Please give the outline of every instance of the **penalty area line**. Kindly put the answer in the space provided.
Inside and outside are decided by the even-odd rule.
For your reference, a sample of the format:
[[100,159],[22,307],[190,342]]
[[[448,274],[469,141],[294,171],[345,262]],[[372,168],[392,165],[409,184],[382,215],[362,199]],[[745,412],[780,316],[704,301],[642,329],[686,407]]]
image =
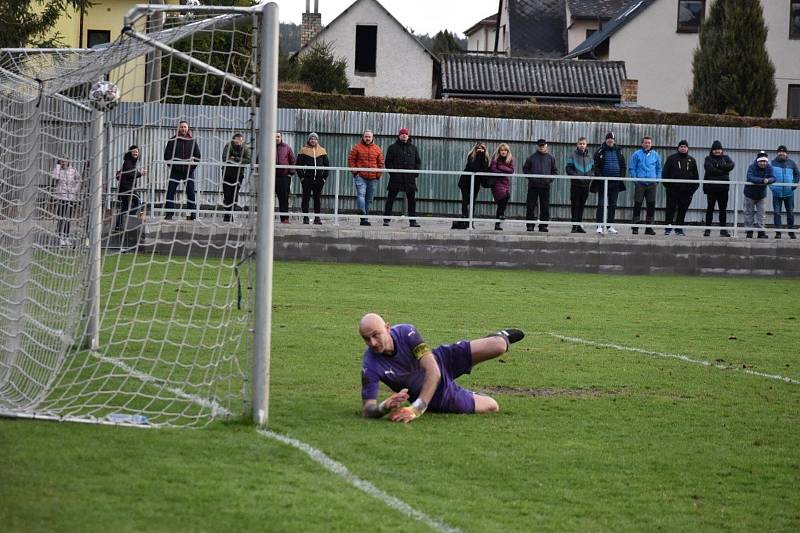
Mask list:
[[385,492],[369,482],[360,478],[354,474],[344,465],[332,459],[319,450],[299,440],[267,430],[259,429],[259,433],[266,437],[291,446],[303,452],[326,469],[347,481],[351,485],[368,495],[380,501],[389,507],[398,511],[426,525],[435,531],[446,532],[459,532],[460,530],[428,516],[412,507],[403,501]]
[[[443,522],[430,517],[401,500],[383,491],[371,483],[358,477],[342,464],[332,459],[319,450],[304,442],[269,430],[259,429],[258,433],[265,437],[293,447],[301,451],[328,470],[341,477],[351,485],[388,506],[426,525],[436,531],[447,533],[457,533],[461,530]],[[145,383],[165,384],[164,380],[155,377],[151,375],[137,370],[116,358],[106,356],[96,352],[91,352],[94,357],[119,368]],[[190,394],[175,386],[167,386],[166,389],[177,396],[186,399],[203,407],[210,407],[213,413],[230,415],[229,411],[214,401]]]
[[536,332],[536,334],[546,335],[573,343],[606,348],[637,353],[654,357],[658,357],[675,359],[694,364],[716,368],[722,370],[734,370],[742,373],[764,378],[780,381],[796,385],[800,385],[800,381],[789,377],[776,374],[771,374],[724,364],[699,359],[695,359],[685,355],[665,352],[652,351],[640,348],[626,346],[613,343],[607,343],[594,341],[580,338],[561,335],[553,332]]

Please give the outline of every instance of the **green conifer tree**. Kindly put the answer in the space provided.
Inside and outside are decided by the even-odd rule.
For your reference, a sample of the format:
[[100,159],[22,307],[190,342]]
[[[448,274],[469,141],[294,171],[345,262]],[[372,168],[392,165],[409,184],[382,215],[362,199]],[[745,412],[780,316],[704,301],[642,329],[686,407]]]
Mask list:
[[701,27],[698,47],[695,51],[692,64],[693,74],[693,86],[688,96],[690,111],[715,114],[730,113],[747,116],[772,116],[777,92],[774,79],[775,69],[766,48],[767,28],[764,21],[762,7],[759,0],[715,0],[711,5],[707,18]]

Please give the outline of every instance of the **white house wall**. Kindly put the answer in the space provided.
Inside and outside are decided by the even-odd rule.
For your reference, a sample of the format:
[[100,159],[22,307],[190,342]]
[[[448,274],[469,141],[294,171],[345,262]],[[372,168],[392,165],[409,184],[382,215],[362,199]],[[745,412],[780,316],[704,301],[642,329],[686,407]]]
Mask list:
[[[313,45],[319,38],[332,45],[335,57],[344,57],[348,63],[347,72],[350,88],[363,88],[366,96],[404,97],[413,98],[435,98],[433,87],[433,60],[417,42],[398,24],[387,16],[386,12],[373,2],[361,1],[352,6],[322,33],[313,39],[309,44]],[[355,34],[357,25],[377,25],[376,73],[372,75],[356,75],[354,67],[355,63]]]
[[[691,64],[694,51],[698,44],[698,33],[677,33],[677,3],[672,0],[658,0],[613,35],[610,40],[608,59],[625,61],[628,78],[639,80],[638,101],[641,105],[669,112],[688,112],[687,96],[692,87],[692,75]],[[789,0],[761,0],[768,31],[767,47],[776,69],[776,82],[778,93],[773,118],[785,118],[787,112],[788,84],[800,84],[800,40],[789,40]],[[708,13],[711,2],[705,7]]]
[[576,20],[567,30],[568,44],[568,50],[572,50],[582,43],[587,39],[586,34],[587,30],[592,29],[597,30],[599,27],[599,21]]

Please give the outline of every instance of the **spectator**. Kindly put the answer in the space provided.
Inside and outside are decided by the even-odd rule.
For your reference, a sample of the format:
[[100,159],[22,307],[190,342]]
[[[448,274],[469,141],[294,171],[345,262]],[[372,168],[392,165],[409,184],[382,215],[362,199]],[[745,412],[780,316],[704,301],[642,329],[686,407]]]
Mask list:
[[586,233],[581,224],[585,205],[588,198],[590,186],[592,182],[591,177],[594,173],[594,162],[592,157],[588,150],[588,145],[586,137],[579,137],[576,146],[576,150],[568,157],[565,170],[567,175],[581,177],[570,180],[571,221],[573,222],[571,233]]
[[[470,192],[472,189],[472,202],[476,200],[482,184],[491,189],[491,187],[486,180],[490,178],[489,176],[474,176],[470,174],[462,174],[459,179],[458,186],[461,192],[461,210],[463,219],[469,218]],[[464,168],[464,172],[471,173],[485,173],[489,172],[490,160],[486,150],[486,145],[483,141],[478,141],[468,155],[466,164]],[[451,229],[469,229],[469,221],[454,221]]]
[[303,224],[309,224],[309,207],[310,201],[313,195],[315,217],[314,224],[318,225],[323,224],[319,215],[321,211],[321,193],[329,173],[328,169],[318,169],[319,166],[326,167],[330,166],[326,149],[319,144],[319,135],[313,132],[308,136],[306,145],[301,149],[297,159],[297,173],[302,185],[302,200],[301,207],[304,214],[303,219]]
[[[795,240],[794,225],[794,192],[800,179],[800,172],[796,163],[788,157],[788,152],[786,146],[782,145],[777,148],[777,157],[771,162],[776,184],[770,187],[772,192],[773,200],[774,227],[778,230],[782,227],[781,208],[785,208],[787,220],[788,237]],[[781,232],[776,230],[775,238],[781,238]],[[795,185],[789,186],[778,186],[779,183]]]
[[[492,194],[497,204],[496,218],[500,220],[495,223],[495,230],[502,231],[502,226],[501,222],[505,219],[505,210],[510,198],[510,179],[508,175],[495,176],[489,177],[495,181],[486,182],[492,185]],[[500,174],[514,174],[514,159],[509,147],[506,143],[501,143],[492,158],[490,164],[490,172]]]
[[185,189],[186,197],[186,209],[190,210],[190,214],[185,219],[194,220],[196,216],[195,172],[197,165],[192,163],[200,162],[201,156],[199,147],[191,132],[187,121],[181,120],[178,125],[178,129],[176,135],[169,139],[164,150],[164,159],[167,163],[169,168],[169,181],[166,196],[165,207],[166,211],[165,220],[173,219],[174,199],[180,181],[186,181]]
[[[705,226],[712,226],[715,204],[719,210],[720,235],[724,237],[732,237],[726,228],[727,207],[729,188],[729,184],[721,184],[703,183],[703,191],[707,198],[707,206],[705,218]],[[723,146],[719,140],[714,140],[709,154],[704,160],[704,180],[715,181],[729,181],[729,173],[734,169],[735,165],[731,158],[723,153]],[[703,235],[707,237],[710,236],[710,229],[705,229]]]
[[[289,197],[291,186],[291,176],[295,173],[295,169],[291,168],[275,168],[275,188],[279,206],[279,211],[284,214],[280,214],[280,222],[285,225],[290,223],[288,214],[289,210]],[[275,133],[276,147],[276,165],[283,165],[290,166],[296,164],[296,160],[295,155],[290,146],[282,141],[282,136],[280,132]]]
[[[232,212],[238,203],[238,197],[240,189],[245,173],[245,167],[251,163],[251,153],[250,149],[244,142],[244,136],[240,133],[235,133],[230,142],[225,145],[222,155],[223,169],[223,180],[222,184],[223,196],[223,203],[225,211]],[[223,217],[223,221],[231,221],[231,215],[227,212]]]
[[[744,188],[744,221],[747,228],[755,227],[759,230],[756,238],[768,238],[764,228],[766,197],[766,186],[775,182],[772,166],[769,163],[768,154],[764,151],[760,151],[757,155],[755,160],[749,167],[747,171],[747,184]],[[753,230],[746,230],[746,238],[753,238]]]
[[59,246],[71,246],[73,243],[69,237],[71,225],[71,221],[74,216],[78,200],[78,196],[81,186],[81,180],[80,176],[75,168],[71,167],[68,159],[64,158],[58,160],[52,174],[55,185],[54,196],[57,203],[57,230],[59,237]]
[[[672,183],[662,182],[667,192],[665,219],[665,235],[669,235],[672,231],[673,219],[675,223],[674,231],[677,236],[685,236],[683,228],[686,214],[695,192],[699,188],[699,183]],[[676,153],[669,156],[665,162],[661,179],[699,180],[699,172],[697,162],[693,157],[688,154],[689,150],[688,142],[682,139],[678,145]]]
[[[374,134],[372,130],[365,130],[359,143],[355,144],[349,152],[347,163],[348,167],[353,168],[384,169],[384,158],[380,147],[374,143]],[[362,215],[360,226],[372,226],[368,219],[369,211],[377,181],[382,176],[382,172],[358,170],[353,172],[357,209]]]
[[[635,188],[633,212],[633,224],[641,224],[640,216],[642,203],[646,200],[646,222],[648,226],[645,230],[646,235],[656,235],[652,225],[654,221],[657,183],[661,176],[662,163],[659,155],[653,148],[652,138],[646,135],[642,140],[641,148],[633,154],[629,163],[629,173],[631,178],[635,178],[634,184]],[[632,234],[638,234],[639,230],[638,226],[633,226]]]
[[[537,201],[539,206],[539,221],[550,221],[550,188],[553,178],[547,177],[528,178],[528,187],[526,205],[526,220],[535,220],[535,212]],[[548,175],[554,175],[558,174],[555,158],[548,151],[548,146],[545,139],[537,139],[537,150],[524,161],[523,168],[523,174]],[[539,223],[539,232],[548,232],[548,225]],[[527,231],[534,231],[536,225],[529,222],[526,226]]]
[[[400,192],[404,192],[407,204],[407,213],[410,220],[409,227],[416,228],[420,227],[416,220],[415,199],[417,188],[416,181],[419,173],[404,173],[392,172],[391,169],[416,170],[421,169],[421,160],[416,146],[409,140],[409,129],[404,127],[399,130],[397,140],[387,150],[385,161],[386,168],[390,169],[389,174],[388,194],[385,205],[384,216],[391,216],[393,203]],[[390,220],[384,218],[383,226],[389,226]]]
[[148,174],[146,169],[138,170],[137,166],[139,162],[140,154],[140,148],[136,145],[131,145],[124,155],[123,162],[121,170],[117,172],[116,177],[119,182],[118,187],[118,214],[116,218],[115,227],[115,231],[122,231],[125,225],[127,216],[135,216],[138,212],[140,204],[139,197],[134,193],[135,180]]
[[[596,176],[607,177],[626,177],[626,167],[624,155],[615,144],[615,138],[613,132],[608,132],[605,141],[594,154],[594,167]],[[613,224],[615,220],[615,211],[619,193],[626,189],[624,181],[607,180],[607,194],[605,200],[607,211],[606,230],[613,235],[618,233]],[[590,191],[598,194],[597,208],[596,213],[597,233],[602,234],[604,230],[602,224],[604,203],[602,199],[605,186],[604,180],[593,180],[590,186]]]

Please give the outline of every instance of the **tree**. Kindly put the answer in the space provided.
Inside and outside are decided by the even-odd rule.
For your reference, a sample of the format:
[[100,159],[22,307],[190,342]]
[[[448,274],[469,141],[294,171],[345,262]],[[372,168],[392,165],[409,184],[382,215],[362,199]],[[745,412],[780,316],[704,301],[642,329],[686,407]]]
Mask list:
[[47,36],[67,9],[72,8],[84,14],[93,4],[87,0],[0,0],[0,48],[51,47],[62,45],[61,36],[58,32]]
[[347,61],[343,58],[335,58],[331,45],[324,42],[318,42],[313,45],[308,52],[300,58],[297,73],[297,80],[308,84],[314,92],[343,93],[348,93],[349,82],[346,75],[347,67]]
[[438,55],[463,51],[463,49],[454,35],[447,30],[437,32],[433,38],[431,51],[435,54]]
[[698,46],[694,53],[692,66],[694,78],[692,88],[688,98],[691,111],[716,114],[727,113],[749,116],[771,116],[774,109],[777,91],[774,78],[775,69],[766,49],[767,28],[763,18],[763,12],[759,0],[716,0],[711,5],[707,19],[701,27]]

